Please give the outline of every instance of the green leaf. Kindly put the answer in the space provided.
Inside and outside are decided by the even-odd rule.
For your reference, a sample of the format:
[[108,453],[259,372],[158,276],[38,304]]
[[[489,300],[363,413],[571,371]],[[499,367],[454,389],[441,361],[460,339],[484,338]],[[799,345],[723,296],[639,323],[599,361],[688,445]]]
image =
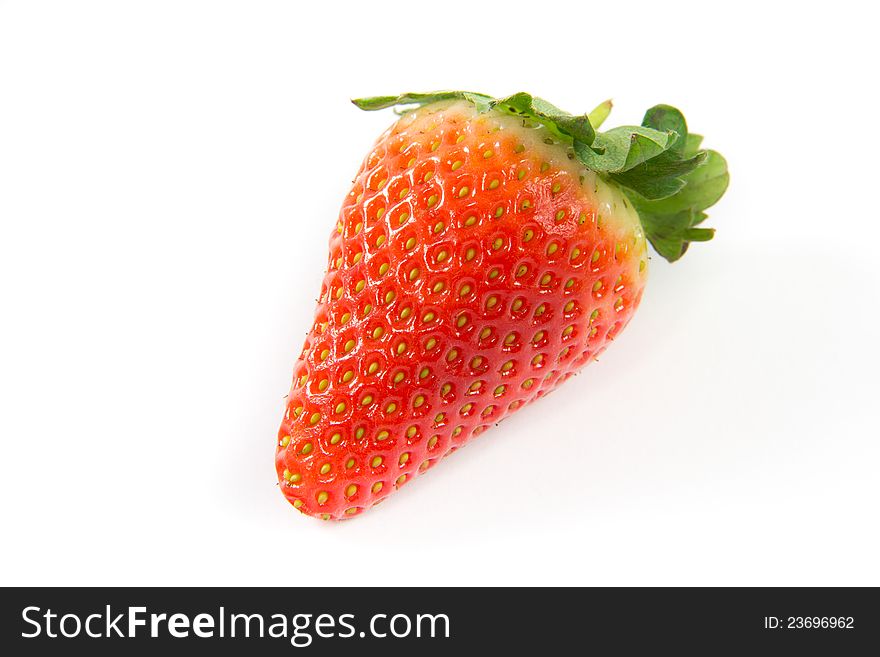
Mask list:
[[703,156],[698,166],[681,178],[684,184],[678,192],[666,198],[651,200],[643,196],[628,194],[638,212],[647,236],[657,252],[669,261],[677,260],[685,253],[690,242],[710,240],[714,234],[713,229],[695,227],[707,218],[704,211],[719,200],[728,186],[729,178],[726,161],[718,152],[711,151],[700,151],[697,157]]
[[666,198],[675,194],[685,186],[685,181],[682,177],[694,170],[705,161],[707,156],[705,152],[701,152],[688,159],[682,159],[671,150],[660,154],[625,172],[612,174],[611,178],[620,185],[637,193],[647,199],[653,200]]
[[576,154],[585,165],[597,172],[610,174],[626,171],[660,154],[667,149],[670,134],[639,126],[617,128],[598,134],[592,144],[577,142],[573,145]]
[[578,141],[589,144],[593,142],[596,135],[587,115],[574,116],[560,109],[548,102],[524,92],[520,92],[506,98],[494,101],[490,104],[492,108],[510,114],[528,119],[544,125],[560,139]]
[[647,236],[659,254],[671,262],[680,258],[691,242],[710,240],[715,230],[696,226],[707,218],[704,210],[716,203],[727,188],[729,180],[726,161],[714,150],[700,150],[702,136],[689,133],[685,118],[679,110],[669,105],[657,105],[646,111],[641,126],[623,126],[600,133],[596,131],[610,113],[611,101],[605,101],[588,114],[572,115],[543,99],[521,92],[499,99],[484,94],[462,91],[441,91],[354,99],[353,103],[364,111],[396,107],[402,112],[438,101],[458,99],[472,103],[479,112],[495,111],[522,118],[524,122],[542,125],[564,144],[569,146],[582,164],[625,192],[638,212]]
[[688,133],[685,119],[681,112],[677,109],[668,105],[656,105],[648,110],[643,118],[642,125],[660,131],[673,132],[678,136],[670,143],[670,149],[677,154],[681,155],[684,151]]

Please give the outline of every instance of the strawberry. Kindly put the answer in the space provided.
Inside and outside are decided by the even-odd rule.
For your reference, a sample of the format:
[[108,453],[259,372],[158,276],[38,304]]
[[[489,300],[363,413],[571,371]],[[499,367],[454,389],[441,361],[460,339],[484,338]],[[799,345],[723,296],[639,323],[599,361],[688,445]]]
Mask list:
[[297,362],[277,445],[276,466],[283,494],[299,511],[325,519],[344,519],[369,508],[508,415],[546,394],[598,356],[629,322],[641,299],[647,276],[647,240],[669,261],[679,258],[691,242],[711,239],[713,230],[697,226],[727,186],[726,163],[716,152],[699,150],[700,137],[688,133],[682,113],[668,105],[649,109],[642,125],[595,132],[610,110],[608,101],[588,115],[574,116],[524,92],[501,100],[466,92],[443,92],[354,100],[364,110],[404,106],[403,116],[380,137],[363,163],[342,208],[329,245],[329,263],[311,330]]

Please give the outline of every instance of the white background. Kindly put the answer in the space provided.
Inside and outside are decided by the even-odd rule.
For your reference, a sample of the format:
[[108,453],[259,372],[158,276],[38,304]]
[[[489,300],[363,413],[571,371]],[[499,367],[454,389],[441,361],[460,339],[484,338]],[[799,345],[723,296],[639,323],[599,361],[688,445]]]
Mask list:
[[[570,3],[464,3],[136,2],[0,2],[0,413],[1,584],[374,585],[485,584],[880,584],[878,401],[878,266],[876,25],[862,3]],[[349,97],[450,87],[504,94],[526,89],[576,112],[612,96],[617,104],[608,125],[638,122],[645,107],[663,101],[683,108],[693,129],[728,158],[733,181],[726,197],[710,213],[717,240],[696,246],[675,266],[653,257],[651,279],[637,318],[601,361],[547,399],[515,416],[370,513],[346,524],[323,523],[298,515],[279,495],[272,462],[282,403],[322,278],[325,245],[347,186],[368,146],[394,116],[359,112]]]

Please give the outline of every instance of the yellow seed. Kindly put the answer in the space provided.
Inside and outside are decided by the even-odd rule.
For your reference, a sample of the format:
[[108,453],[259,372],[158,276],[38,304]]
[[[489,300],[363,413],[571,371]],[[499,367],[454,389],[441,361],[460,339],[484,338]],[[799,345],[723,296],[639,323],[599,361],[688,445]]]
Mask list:
[[435,435],[430,438],[427,444],[427,448],[432,449],[437,444],[439,437]]
[[448,252],[444,250],[441,250],[437,255],[437,260],[438,262],[442,262],[446,260],[448,256]]
[[343,413],[346,409],[346,405],[344,402],[340,402],[336,405],[335,410],[335,414],[339,414]]
[[462,432],[463,428],[462,426],[458,426],[453,430],[452,434],[453,436],[457,436]]
[[523,237],[523,241],[525,242],[529,242],[534,236],[534,231],[530,229],[528,229],[524,232]]
[[399,457],[399,465],[403,466],[404,465],[408,462],[410,457],[410,453],[406,452]]
[[550,283],[551,279],[552,281],[552,276],[548,273],[543,276],[540,280],[540,284],[544,286],[545,286]]
[[598,309],[594,309],[591,313],[590,318],[590,322],[592,323],[599,315],[599,311]]
[[357,490],[357,486],[353,484],[350,485],[345,488],[345,495],[350,498],[354,496],[356,494]]
[[493,392],[494,396],[500,396],[504,393],[506,389],[506,385],[499,385]]
[[514,343],[516,339],[516,334],[512,333],[511,333],[506,336],[504,341],[505,345],[510,345]]
[[513,360],[505,362],[502,366],[501,371],[506,372],[512,369],[514,365]]
[[403,188],[400,192],[398,196],[398,199],[402,199],[408,194],[409,190],[409,188]]
[[322,505],[328,500],[329,496],[327,492],[323,491],[322,491],[317,494],[317,500],[319,505]]
[[524,389],[528,389],[532,387],[534,383],[534,379],[528,379],[521,384]]
[[435,416],[434,421],[435,424],[439,424],[442,423],[445,419],[445,413],[440,413]]
[[438,149],[439,145],[439,141],[436,141],[432,143],[430,147],[431,151],[435,151]]
[[523,210],[528,209],[532,207],[532,204],[530,200],[527,199],[522,202],[521,207]]
[[413,403],[414,407],[419,407],[423,404],[425,400],[424,396],[420,395],[415,398]]
[[423,182],[427,182],[433,177],[434,173],[432,171],[428,171],[423,177]]
[[549,245],[548,244],[547,253],[549,255],[553,255],[558,249],[558,243],[554,242]]
[[460,189],[458,194],[459,198],[462,198],[466,196],[470,193],[469,187],[465,186]]
[[492,296],[487,299],[486,306],[490,309],[497,305],[498,300],[496,296]]
[[460,410],[461,414],[466,414],[473,408],[473,404],[469,403],[463,406]]
[[419,276],[420,272],[418,268],[414,268],[410,271],[409,276],[409,280],[412,281],[416,280]]
[[383,327],[379,326],[373,329],[372,336],[375,340],[379,338],[383,335],[384,331]]
[[289,481],[291,476],[291,473],[288,471],[290,470],[285,469],[282,474],[282,475],[284,479]]
[[463,162],[460,160],[456,160],[452,165],[450,170],[455,171],[463,165]]
[[445,396],[450,392],[452,388],[451,384],[447,383],[441,387],[441,396]]
[[468,322],[468,318],[464,315],[460,315],[457,320],[456,323],[457,327],[460,328],[464,326]]
[[382,482],[378,482],[374,483],[371,489],[374,494],[378,493],[382,490],[383,486]]
[[579,248],[576,247],[572,250],[570,260],[573,261],[578,258],[581,252]]
[[416,426],[410,426],[407,430],[406,434],[407,438],[412,438],[416,435],[418,430]]
[[350,321],[351,317],[351,313],[347,312],[345,313],[344,313],[340,319],[340,323],[343,325]]
[[494,216],[497,218],[501,217],[504,213],[504,207],[500,206],[498,206],[495,211]]
[[540,364],[543,360],[543,355],[540,355],[540,354],[535,356],[532,360],[532,365],[536,365]]
[[569,325],[563,332],[563,337],[567,337],[571,335],[574,329],[574,325]]
[[458,355],[458,353],[456,349],[452,349],[448,352],[447,357],[447,361],[451,362],[452,361],[456,359]]
[[403,225],[409,218],[409,214],[405,212],[403,212],[399,217],[398,221],[399,225]]
[[601,280],[597,280],[592,287],[593,292],[597,292],[602,289],[603,284]]
[[311,442],[308,442],[302,447],[301,452],[304,455],[310,454],[313,449],[313,446]]
[[558,193],[561,189],[561,185],[557,182],[558,183],[554,183],[551,189],[551,192],[555,194],[556,193]]
[[441,291],[445,288],[445,283],[441,282],[443,281],[437,281],[432,288],[433,292],[437,293]]
[[491,334],[491,328],[487,327],[480,332],[479,336],[481,340],[486,338],[490,336]]
[[380,247],[385,241],[385,239],[386,239],[384,235],[379,235],[377,238],[375,243],[376,247]]
[[445,226],[444,222],[441,221],[436,224],[435,225],[433,230],[435,234],[441,232]]
[[436,204],[438,199],[437,195],[432,195],[428,198],[427,203],[428,207],[431,207]]
[[465,226],[468,227],[472,226],[476,224],[477,220],[476,216],[472,215],[468,217],[464,223]]
[[574,301],[569,301],[564,307],[564,312],[568,313],[569,312],[574,308]]
[[542,331],[538,331],[540,332],[536,333],[533,339],[533,342],[536,343],[540,342],[544,337],[546,332]]
[[594,250],[591,256],[591,262],[595,263],[599,258],[600,254],[598,250]]
[[326,463],[321,466],[320,470],[320,474],[325,474],[329,473],[331,469],[331,465],[328,463]]
[[301,500],[298,499],[294,500],[293,505],[295,508],[300,509],[303,505],[304,504]]
[[358,427],[355,432],[355,436],[358,440],[362,439],[365,433],[365,429],[362,427]]
[[353,468],[355,464],[355,460],[353,458],[349,458],[346,462],[345,465],[345,469],[349,469]]
[[376,468],[382,465],[384,459],[380,456],[376,456],[372,459],[371,463],[371,467]]
[[516,299],[518,300],[515,300],[512,306],[513,311],[518,311],[523,305],[523,301],[520,299]]
[[367,406],[373,402],[373,398],[372,395],[366,395],[362,400],[362,402],[361,402],[363,406]]
[[322,361],[326,360],[330,353],[328,349],[324,349],[320,354],[320,360]]
[[432,322],[435,318],[435,313],[434,313],[430,311],[423,316],[423,321],[424,323],[428,323]]
[[368,369],[368,373],[371,374],[375,373],[378,370],[379,366],[378,362],[374,361],[369,365]]
[[495,189],[500,185],[500,181],[497,179],[493,179],[490,183],[488,188],[493,190]]
[[297,473],[296,474],[292,474],[290,478],[290,482],[294,484],[301,483],[299,482],[303,479],[302,478],[301,474]]
[[342,380],[345,384],[352,380],[354,374],[353,370],[349,370],[344,373]]
[[501,248],[503,244],[503,242],[502,238],[498,237],[492,242],[492,246],[493,250],[497,250]]
[[640,272],[644,270],[646,267],[646,263],[643,259],[639,264],[639,270]]
[[334,435],[330,438],[330,444],[334,445],[339,443],[341,439],[341,434],[337,432],[337,433],[332,434]]
[[395,485],[398,487],[405,483],[407,476],[408,475],[404,474],[400,476],[399,476],[395,482]]
[[426,367],[421,370],[419,374],[419,378],[422,379],[426,378],[430,374],[430,370]]
[[397,347],[397,353],[398,355],[402,354],[407,350],[407,346],[405,342],[401,342]]
[[459,294],[459,296],[463,297],[468,295],[471,291],[472,287],[468,284],[464,284],[460,289]]
[[393,379],[394,383],[400,383],[405,378],[405,374],[403,372],[400,372],[396,373]]
[[394,291],[389,290],[385,295],[384,298],[384,302],[387,304],[394,300],[395,296],[396,296]]
[[430,338],[426,341],[425,346],[426,350],[429,351],[433,349],[437,344],[437,340],[434,338]]
[[310,424],[313,425],[317,424],[320,421],[321,417],[320,413],[316,412],[315,411],[310,418]]
[[384,430],[378,433],[376,437],[378,441],[383,441],[387,439],[388,439],[389,435],[390,435],[388,431]]
[[287,447],[291,440],[291,438],[288,434],[281,439],[280,444],[281,447]]
[[373,308],[371,304],[366,304],[363,309],[362,312],[362,317],[365,317],[372,311],[372,307]]
[[473,248],[469,248],[466,252],[465,257],[467,261],[468,261],[472,260],[475,256],[477,251]]
[[481,388],[482,387],[482,383],[481,381],[477,381],[473,383],[472,383],[469,389],[471,392],[475,392]]
[[416,240],[414,237],[410,237],[405,244],[405,249],[410,250],[414,248],[416,244]]
[[355,342],[352,338],[345,343],[344,348],[345,352],[349,352],[353,349],[355,345]]
[[574,279],[569,279],[566,281],[565,288],[568,289],[569,289],[574,286],[575,282]]

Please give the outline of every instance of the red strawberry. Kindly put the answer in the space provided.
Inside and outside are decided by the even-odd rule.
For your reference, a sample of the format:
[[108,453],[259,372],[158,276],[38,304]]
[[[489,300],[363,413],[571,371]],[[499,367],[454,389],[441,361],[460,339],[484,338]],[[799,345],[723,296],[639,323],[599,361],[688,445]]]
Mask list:
[[297,364],[276,451],[276,467],[284,496],[300,511],[326,519],[341,519],[365,510],[509,414],[552,390],[597,356],[630,320],[641,298],[647,275],[646,238],[670,261],[680,257],[690,241],[710,239],[712,230],[695,227],[728,184],[725,162],[716,152],[698,150],[700,138],[688,133],[681,113],[665,105],[649,110],[642,125],[595,133],[611,106],[606,102],[588,116],[574,117],[524,93],[500,100],[463,91],[355,100],[363,110],[406,105],[412,108],[379,139],[365,160],[344,203],[330,241],[329,265],[311,329]]

